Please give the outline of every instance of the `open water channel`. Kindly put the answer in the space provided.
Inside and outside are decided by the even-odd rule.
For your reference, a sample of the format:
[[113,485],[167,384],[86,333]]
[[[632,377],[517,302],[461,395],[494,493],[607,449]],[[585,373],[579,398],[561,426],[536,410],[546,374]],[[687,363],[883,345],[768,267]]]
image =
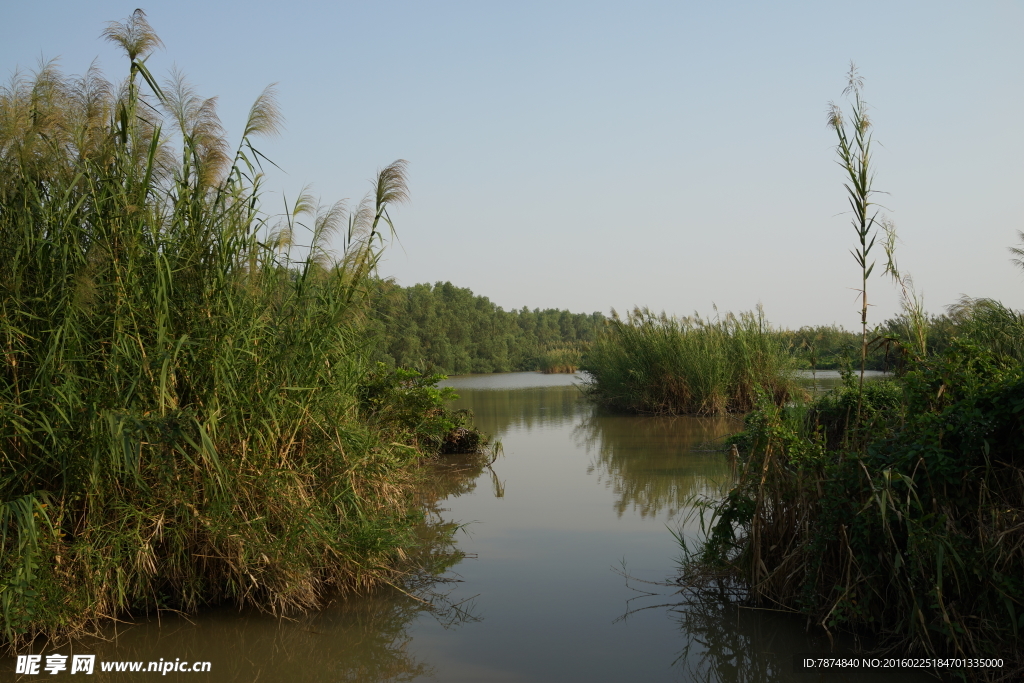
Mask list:
[[[599,410],[580,395],[578,376],[515,373],[449,379],[461,396],[456,406],[472,409],[478,427],[501,441],[503,453],[490,467],[458,456],[445,459],[424,498],[433,524],[460,523],[455,542],[465,557],[449,568],[442,582],[409,595],[397,591],[341,600],[324,611],[294,620],[228,609],[209,611],[190,619],[175,616],[112,628],[109,640],[82,642],[41,654],[93,654],[97,661],[209,661],[210,673],[141,673],[96,671],[85,680],[294,681],[425,681],[502,683],[537,682],[705,681],[782,683],[789,681],[927,681],[929,675],[856,671],[795,672],[792,654],[829,651],[827,638],[805,634],[802,621],[786,615],[714,603],[684,605],[669,581],[675,576],[679,549],[670,530],[692,537],[696,529],[689,504],[694,496],[716,496],[728,482],[731,472],[721,439],[741,427],[738,419],[661,418],[614,415]],[[65,670],[55,675],[17,676],[18,680],[79,680]],[[3,681],[15,667],[12,657],[0,661]]]

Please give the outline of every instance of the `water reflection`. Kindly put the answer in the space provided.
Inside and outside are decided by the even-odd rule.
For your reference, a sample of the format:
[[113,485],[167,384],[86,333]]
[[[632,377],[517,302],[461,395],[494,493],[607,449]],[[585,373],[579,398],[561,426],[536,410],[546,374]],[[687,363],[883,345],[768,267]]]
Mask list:
[[498,439],[514,428],[524,428],[528,432],[540,427],[555,428],[571,425],[580,417],[592,414],[595,409],[593,405],[583,399],[579,386],[562,384],[549,387],[535,387],[502,391],[467,389],[457,385],[460,399],[453,405],[457,408],[471,407],[476,427]]
[[[577,386],[565,384],[545,387],[518,388],[509,390],[475,389],[456,384],[460,397],[455,407],[471,407],[477,427],[498,439],[514,430],[529,432],[542,427],[547,430],[569,429],[577,448],[583,449],[592,459],[585,473],[597,476],[599,483],[615,492],[614,508],[619,518],[628,511],[637,513],[642,517],[675,517],[696,494],[716,495],[729,478],[729,465],[724,453],[724,438],[742,428],[740,418],[642,417],[608,413],[585,399]],[[492,488],[500,484],[491,470]]]
[[718,595],[690,596],[683,603],[670,610],[685,643],[673,665],[683,680],[695,683],[911,683],[938,680],[925,670],[888,670],[864,668],[834,668],[824,671],[795,669],[794,654],[862,658],[862,643],[848,634],[835,634],[834,642],[820,629],[807,633],[805,617],[779,611],[747,608]]
[[[160,677],[164,680],[270,681],[283,683],[297,680],[322,682],[409,681],[432,674],[432,668],[406,650],[411,640],[407,625],[427,608],[423,601],[390,589],[368,596],[350,596],[318,613],[283,619],[249,610],[216,609],[206,611],[194,620],[165,613],[161,619],[109,629],[104,640],[83,639],[71,644],[37,650],[40,654],[94,654],[97,660],[90,680],[126,682],[151,679],[154,674],[145,671],[151,661],[211,662],[210,672],[205,675],[174,673]],[[102,671],[103,662],[142,661],[141,673]],[[80,677],[65,672],[46,676],[46,680],[75,680]],[[0,670],[15,671],[13,657],[0,658]]]
[[453,454],[441,456],[427,464],[426,476],[419,490],[420,503],[428,515],[442,511],[445,509],[439,507],[446,498],[457,498],[471,493],[476,489],[479,477],[490,465],[491,457],[488,453],[477,454]]
[[587,474],[597,474],[599,480],[615,492],[615,510],[620,517],[627,511],[639,513],[641,517],[657,516],[674,517],[698,495],[717,495],[729,480],[730,467],[724,453],[724,438],[742,428],[742,422],[734,418],[656,417],[640,417],[603,414],[599,412],[584,417],[575,428],[573,434],[577,444],[594,458]]
[[[842,383],[842,377],[840,372],[835,370],[819,370],[815,372],[810,370],[802,370],[796,372],[796,378],[800,384],[809,390],[813,396],[818,396],[830,390],[840,387]],[[867,370],[863,373],[865,381],[872,381],[888,377],[892,377],[892,373],[880,371]],[[855,372],[855,377],[859,379],[859,370]]]

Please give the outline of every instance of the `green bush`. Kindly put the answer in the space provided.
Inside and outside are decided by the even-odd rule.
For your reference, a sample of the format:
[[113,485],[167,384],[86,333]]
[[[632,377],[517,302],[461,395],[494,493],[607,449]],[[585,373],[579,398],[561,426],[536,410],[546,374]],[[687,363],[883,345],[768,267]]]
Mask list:
[[412,435],[416,445],[426,450],[447,453],[465,453],[478,452],[486,443],[483,435],[472,427],[472,416],[468,410],[450,410],[445,406],[458,397],[450,386],[440,390],[436,385],[445,375],[421,375],[418,371],[403,369],[390,369],[383,363],[378,363],[375,371],[369,374],[359,388],[359,397],[363,414],[373,422],[400,426]]
[[[862,393],[853,374],[845,374],[843,385],[826,393],[812,403],[806,418],[813,428],[819,429],[828,448],[836,448],[848,437],[851,429],[859,424],[860,432],[875,435],[886,433],[902,420],[904,409],[903,383],[892,379],[879,379],[865,382]],[[852,437],[860,439],[860,434]]]

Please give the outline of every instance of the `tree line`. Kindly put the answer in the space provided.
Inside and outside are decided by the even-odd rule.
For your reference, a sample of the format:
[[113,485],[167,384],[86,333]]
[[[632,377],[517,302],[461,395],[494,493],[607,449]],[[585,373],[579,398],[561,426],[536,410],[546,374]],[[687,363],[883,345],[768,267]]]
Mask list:
[[598,312],[585,314],[556,309],[523,308],[506,311],[485,297],[447,281],[403,287],[389,280],[376,281],[371,297],[371,327],[374,331],[377,359],[391,366],[416,368],[423,371],[450,374],[485,373],[538,370],[551,352],[566,348],[582,348],[590,345],[605,327],[606,316]]

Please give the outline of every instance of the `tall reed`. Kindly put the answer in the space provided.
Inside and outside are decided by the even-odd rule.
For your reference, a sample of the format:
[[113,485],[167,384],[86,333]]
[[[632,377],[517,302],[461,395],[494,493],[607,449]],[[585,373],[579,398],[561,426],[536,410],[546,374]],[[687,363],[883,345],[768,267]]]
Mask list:
[[836,133],[838,162],[848,179],[844,186],[847,191],[849,205],[853,215],[852,224],[858,239],[857,247],[850,251],[861,270],[861,285],[860,289],[862,334],[860,385],[863,390],[868,348],[867,312],[868,306],[867,283],[875,265],[870,256],[876,240],[877,227],[883,223],[872,197],[878,192],[873,189],[874,173],[871,158],[872,135],[870,131],[872,125],[867,113],[867,105],[862,98],[863,80],[859,75],[855,66],[851,63],[844,95],[853,95],[853,101],[849,123],[853,131],[848,131],[846,118],[838,105],[830,102],[828,114],[828,124]]
[[794,362],[779,336],[766,321],[761,310],[707,319],[697,316],[678,319],[637,307],[623,320],[614,312],[606,332],[598,339],[585,357],[582,368],[592,376],[590,395],[613,407],[634,412],[663,415],[686,414],[714,415],[751,410],[759,391],[764,391],[776,401],[785,402],[797,389],[790,375]]
[[[403,428],[363,418],[355,391],[366,371],[359,324],[362,291],[379,255],[389,206],[406,198],[404,161],[379,171],[370,197],[350,213],[341,203],[322,208],[304,194],[278,222],[262,212],[259,137],[276,133],[282,120],[272,88],[253,103],[238,147],[229,147],[211,99],[201,99],[179,74],[160,86],[146,67],[146,57],[160,42],[140,10],[125,22],[109,24],[104,36],[122,47],[128,58],[128,80],[112,84],[94,67],[82,77],[67,77],[48,63],[31,76],[18,74],[0,92],[0,521],[0,638],[15,644],[40,633],[60,637],[128,609],[187,608],[227,599],[275,611],[315,606],[328,590],[366,587],[391,578],[393,562],[409,540],[408,467],[419,455]],[[345,252],[335,257],[327,247],[336,233],[344,240]],[[298,255],[292,245],[304,229],[310,249]]]

